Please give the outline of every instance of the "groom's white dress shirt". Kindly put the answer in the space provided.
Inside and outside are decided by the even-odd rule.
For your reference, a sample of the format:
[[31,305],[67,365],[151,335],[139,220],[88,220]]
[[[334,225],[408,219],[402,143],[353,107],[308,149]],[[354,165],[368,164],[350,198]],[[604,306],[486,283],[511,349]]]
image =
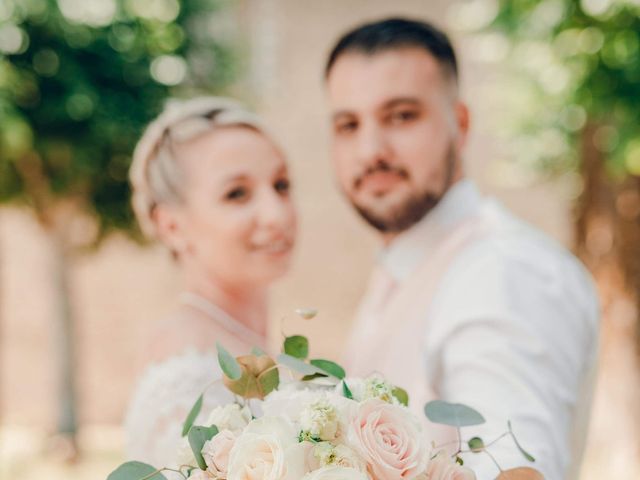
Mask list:
[[[377,369],[393,380],[400,371],[408,389],[421,392],[431,388],[432,394],[418,395],[412,408],[421,414],[423,400],[434,398],[470,405],[482,413],[486,420],[484,426],[463,428],[463,436],[478,435],[487,443],[506,431],[509,419],[519,441],[537,460],[533,465],[526,461],[507,437],[489,449],[503,469],[518,466],[533,466],[551,480],[576,478],[585,438],[598,346],[599,307],[596,292],[588,273],[572,255],[547,237],[510,214],[496,202],[481,196],[471,181],[463,180],[452,187],[438,205],[417,224],[399,236],[381,253],[372,284],[363,301],[347,351],[350,374],[365,375]],[[429,270],[431,264],[437,269],[432,286],[425,284],[423,294],[418,288],[398,301],[418,304],[420,321],[407,324],[403,333],[402,315],[396,312],[386,323],[380,305],[401,291],[418,269]],[[452,232],[479,217],[489,218],[492,227],[479,235],[471,236],[449,251],[450,259],[442,261],[447,243],[455,242]],[[476,470],[478,480],[495,478],[499,471],[485,454],[465,455],[465,464]]]

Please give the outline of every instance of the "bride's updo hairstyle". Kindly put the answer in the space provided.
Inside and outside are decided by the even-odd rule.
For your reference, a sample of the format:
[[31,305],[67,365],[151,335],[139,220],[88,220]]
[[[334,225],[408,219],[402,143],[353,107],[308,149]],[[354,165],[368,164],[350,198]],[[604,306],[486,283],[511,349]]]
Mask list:
[[257,116],[249,111],[239,103],[227,98],[215,97],[200,97],[186,100],[170,100],[163,111],[147,128],[135,149],[130,170],[130,180],[132,187],[132,205],[142,231],[150,238],[159,238],[153,212],[160,203],[177,204],[182,203],[185,184],[185,177],[175,153],[174,146],[188,142],[208,131],[222,127],[237,126],[250,128],[260,132],[271,138]]

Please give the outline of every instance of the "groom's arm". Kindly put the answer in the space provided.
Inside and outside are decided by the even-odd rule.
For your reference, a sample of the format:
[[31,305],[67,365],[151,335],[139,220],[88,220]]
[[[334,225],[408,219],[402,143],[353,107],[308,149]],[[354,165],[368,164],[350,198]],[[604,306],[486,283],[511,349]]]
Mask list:
[[[426,336],[427,368],[436,391],[443,400],[468,404],[481,412],[487,420],[485,425],[466,429],[470,435],[480,435],[486,444],[507,430],[507,420],[511,421],[518,440],[537,459],[533,465],[525,459],[507,437],[489,449],[501,467],[531,466],[539,470],[550,480],[564,479],[572,452],[572,422],[586,368],[596,360],[598,311],[596,295],[588,279],[574,260],[557,252],[532,249],[524,251],[516,244],[511,253],[505,244],[497,248],[486,245],[468,253],[454,265],[432,307],[430,329]],[[468,465],[477,470],[478,479],[495,478],[499,470],[485,454],[466,457]]]

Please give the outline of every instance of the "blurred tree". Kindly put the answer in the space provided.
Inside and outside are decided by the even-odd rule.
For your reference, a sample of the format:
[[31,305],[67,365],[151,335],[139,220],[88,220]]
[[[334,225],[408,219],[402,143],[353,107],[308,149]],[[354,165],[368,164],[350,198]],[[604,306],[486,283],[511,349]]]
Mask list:
[[169,94],[217,91],[227,85],[234,75],[233,49],[224,26],[225,14],[216,0],[15,0],[0,0],[0,201],[21,204],[31,209],[50,240],[53,256],[53,284],[57,288],[56,341],[60,364],[60,409],[58,431],[74,437],[77,425],[74,391],[73,318],[69,302],[68,263],[81,248],[97,244],[110,232],[118,230],[137,235],[129,202],[127,175],[132,149],[146,123],[160,110],[165,99]]
[[596,274],[615,269],[635,300],[640,316],[640,2],[631,0],[501,0],[481,3],[492,4],[491,21],[484,37],[490,56],[499,51],[510,68],[505,80],[514,92],[508,115],[510,126],[506,126],[507,133],[513,140],[511,157],[545,174],[572,171],[579,173],[578,192],[575,214],[575,250]]

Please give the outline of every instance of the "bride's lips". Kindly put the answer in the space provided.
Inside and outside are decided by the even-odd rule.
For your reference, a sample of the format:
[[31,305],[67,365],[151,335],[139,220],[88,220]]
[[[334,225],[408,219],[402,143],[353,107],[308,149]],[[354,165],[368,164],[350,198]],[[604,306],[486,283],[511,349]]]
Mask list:
[[293,246],[293,241],[286,239],[278,239],[269,241],[252,243],[250,246],[251,250],[256,253],[266,254],[267,255],[277,257],[286,255],[292,250]]

